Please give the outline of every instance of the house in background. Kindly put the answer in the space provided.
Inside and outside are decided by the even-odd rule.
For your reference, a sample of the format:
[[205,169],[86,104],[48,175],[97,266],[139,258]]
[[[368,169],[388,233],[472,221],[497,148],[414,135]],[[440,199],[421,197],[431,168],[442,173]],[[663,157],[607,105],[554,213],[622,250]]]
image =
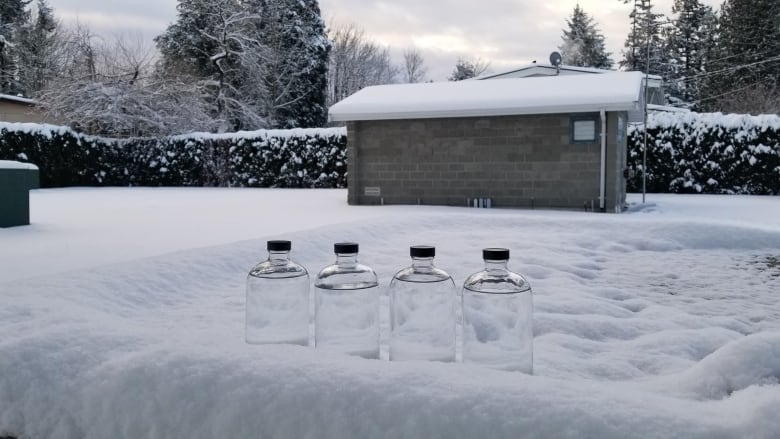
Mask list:
[[[561,65],[557,66],[549,64],[538,64],[534,63],[511,70],[494,74],[488,74],[473,79],[478,80],[486,80],[516,78],[523,78],[593,74],[615,73],[617,71],[602,69]],[[649,86],[647,90],[649,109],[657,111],[688,111],[681,109],[665,106],[665,95],[663,89],[663,80],[661,76],[655,75],[649,75],[647,79]],[[643,90],[640,94],[639,110],[629,112],[629,123],[640,123],[644,122],[644,102],[645,98],[644,87],[644,77],[643,80]]]
[[47,123],[48,119],[44,111],[38,106],[36,101],[29,99],[4,94],[0,94],[0,122],[19,122],[42,123]]
[[346,122],[348,133],[348,199],[350,204],[424,204],[465,206],[487,198],[494,207],[545,207],[620,212],[625,205],[626,131],[630,112],[640,111],[643,77],[640,72],[609,72],[601,74],[588,74],[415,84],[368,87],[332,106],[329,113],[329,120]]

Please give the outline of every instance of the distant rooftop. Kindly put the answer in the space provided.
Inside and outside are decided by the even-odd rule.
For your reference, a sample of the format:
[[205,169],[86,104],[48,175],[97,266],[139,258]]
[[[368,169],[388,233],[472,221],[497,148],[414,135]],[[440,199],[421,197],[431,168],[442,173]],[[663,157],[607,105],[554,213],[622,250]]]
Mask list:
[[596,75],[575,75],[515,78],[509,78],[498,81],[466,81],[413,84],[398,84],[367,87],[330,107],[329,116],[330,121],[342,121],[466,117],[589,112],[602,110],[613,111],[634,111],[638,108],[644,75],[638,72],[608,72]]
[[[553,76],[558,75],[563,76],[575,74],[594,74],[615,73],[620,71],[604,69],[563,65],[560,66],[558,71],[554,65],[534,63],[501,72],[486,74],[473,79],[479,80],[494,79],[506,79],[511,78],[543,76]],[[649,75],[651,82],[651,87],[656,80],[659,86],[662,79],[659,75]]]
[[16,96],[4,94],[0,94],[0,100],[9,101],[27,104],[32,105],[36,105],[37,103],[35,100]]

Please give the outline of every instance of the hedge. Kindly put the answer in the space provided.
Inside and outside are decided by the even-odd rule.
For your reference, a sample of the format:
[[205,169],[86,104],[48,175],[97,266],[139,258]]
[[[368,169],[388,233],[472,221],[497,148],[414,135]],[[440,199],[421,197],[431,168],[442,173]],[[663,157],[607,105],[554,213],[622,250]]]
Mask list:
[[41,187],[91,186],[226,186],[304,188],[346,188],[346,131],[342,128],[320,129],[266,130],[225,134],[196,133],[160,139],[141,138],[127,139],[111,139],[82,135],[67,128],[49,125],[0,123],[0,159],[15,160],[34,163],[41,169]]
[[[219,134],[196,133],[160,139],[141,138],[120,140],[86,136],[62,127],[48,125],[0,123],[0,159],[32,162],[41,168],[41,187],[88,186],[224,186],[301,188],[308,187],[346,188],[346,130],[342,128],[294,130],[273,130]],[[652,113],[648,121],[647,188],[649,192],[751,194],[780,195],[780,116],[772,115],[759,116],[687,113]],[[629,167],[637,172],[629,180],[629,191],[641,191],[643,130],[640,125],[628,129]]]
[[[774,115],[751,116],[747,115],[725,115],[718,113],[652,113],[648,119],[647,192],[735,194],[780,195],[780,116]],[[644,131],[641,125],[628,129],[629,167],[637,172],[629,180],[629,191],[642,191],[642,156]]]

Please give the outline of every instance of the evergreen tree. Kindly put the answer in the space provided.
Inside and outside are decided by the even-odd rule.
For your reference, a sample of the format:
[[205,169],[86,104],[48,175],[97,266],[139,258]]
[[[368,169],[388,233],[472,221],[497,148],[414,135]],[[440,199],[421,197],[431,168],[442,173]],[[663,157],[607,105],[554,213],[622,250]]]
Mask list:
[[236,0],[179,0],[177,21],[168,27],[165,33],[154,39],[162,56],[160,67],[164,75],[183,77],[189,76],[200,85],[202,92],[207,98],[214,118],[223,121],[220,130],[254,129],[267,126],[267,122],[258,104],[263,101],[265,91],[260,80],[264,76],[263,61],[265,49],[259,41],[255,31],[262,17],[248,10],[243,2]]
[[325,26],[321,17],[317,0],[257,0],[254,6],[262,17],[259,28],[259,40],[266,48],[264,85],[268,94],[263,104],[271,126],[275,128],[320,127],[325,126],[327,119],[326,99],[328,60],[331,47],[325,33]]
[[669,32],[667,42],[670,54],[670,79],[666,87],[673,100],[678,103],[688,105],[699,98],[702,80],[706,72],[706,65],[715,43],[716,27],[716,17],[711,7],[704,5],[698,0],[675,0],[671,11],[677,15],[673,18]]
[[[780,3],[776,0],[726,0],[722,6],[719,27],[718,56],[712,60],[709,70],[706,95],[703,104],[709,110],[728,111],[775,112],[780,105]],[[745,102],[753,104],[745,107]]]
[[59,41],[57,31],[58,25],[54,17],[53,11],[46,0],[37,0],[36,9],[27,11],[27,20],[19,29],[17,35],[17,48],[19,72],[18,77],[19,88],[24,95],[34,97],[45,88],[47,81],[55,75],[61,66],[58,57]]
[[[651,0],[634,0],[634,7],[630,15],[632,25],[631,30],[625,44],[624,59],[620,61],[620,67],[630,71],[640,71],[652,74],[664,74],[668,62],[667,58],[668,54],[663,37],[662,14],[654,13]],[[648,66],[648,47],[650,53]],[[623,0],[626,4],[629,0]]]
[[11,94],[16,94],[20,92],[17,81],[18,66],[15,39],[18,28],[24,22],[25,16],[25,8],[31,0],[2,0],[0,3],[0,93]]
[[567,20],[568,30],[563,29],[563,44],[559,46],[563,59],[563,64],[574,66],[608,69],[612,68],[613,62],[605,47],[604,37],[594,23],[592,18],[577,4],[571,16]]

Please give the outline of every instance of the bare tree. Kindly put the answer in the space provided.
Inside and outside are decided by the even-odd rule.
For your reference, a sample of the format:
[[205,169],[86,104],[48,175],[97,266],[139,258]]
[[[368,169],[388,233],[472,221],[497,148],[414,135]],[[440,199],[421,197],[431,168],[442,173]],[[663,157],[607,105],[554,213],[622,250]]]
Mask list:
[[59,47],[60,69],[53,80],[41,92],[39,99],[48,113],[55,119],[66,123],[79,130],[93,134],[116,136],[131,136],[181,133],[196,127],[202,130],[215,129],[215,123],[210,114],[210,108],[198,81],[183,77],[164,77],[153,72],[153,62],[157,53],[140,38],[117,37],[109,44],[92,33],[86,26],[78,25],[74,29],[63,33],[65,37]]
[[486,72],[490,66],[490,62],[482,60],[481,58],[477,58],[470,60],[459,58],[453,71],[448,79],[451,81],[458,81],[475,77],[477,77]]
[[720,111],[728,113],[749,114],[757,115],[762,114],[780,114],[780,87],[769,80],[764,81],[724,93],[721,95],[703,99],[702,101]]
[[381,46],[367,37],[364,31],[352,24],[331,28],[329,33],[332,43],[331,55],[328,76],[328,105],[331,105],[345,98],[367,86],[394,83],[400,70],[391,61],[389,49]]
[[417,48],[410,48],[405,50],[403,55],[404,57],[404,81],[408,83],[416,83],[424,81],[427,70],[424,64],[423,56]]
[[155,48],[143,38],[142,34],[128,35],[114,35],[112,46],[108,47],[104,46],[100,48],[99,56],[100,74],[105,77],[124,77],[131,84],[153,72],[157,54]]
[[77,21],[74,27],[64,32],[60,48],[60,74],[65,77],[73,79],[91,80],[95,80],[97,76],[98,65],[97,52],[102,49],[102,40],[95,34],[91,30],[88,26],[84,25]]

